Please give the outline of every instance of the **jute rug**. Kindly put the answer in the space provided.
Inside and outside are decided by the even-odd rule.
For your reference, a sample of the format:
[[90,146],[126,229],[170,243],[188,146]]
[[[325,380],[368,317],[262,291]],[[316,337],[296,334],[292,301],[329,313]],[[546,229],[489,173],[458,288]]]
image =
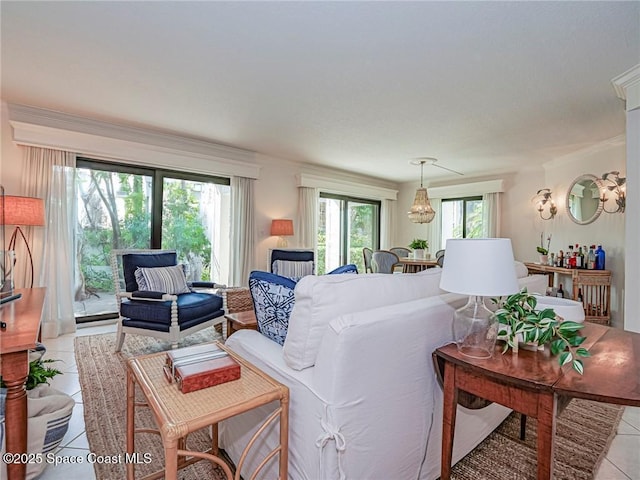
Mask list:
[[[102,456],[115,456],[126,452],[126,359],[131,356],[170,349],[170,345],[152,338],[128,334],[121,354],[114,354],[115,334],[76,337],[76,357],[83,395],[86,430],[91,451]],[[618,406],[579,400],[573,400],[558,419],[556,437],[555,462],[555,479],[592,479],[614,436],[624,409]],[[526,438],[523,442],[519,438],[520,415],[513,413],[472,452],[454,467],[452,477],[456,480],[509,480],[513,479],[534,480],[536,476],[536,420],[528,418]],[[160,437],[152,434],[139,434],[136,438],[136,451],[150,454],[153,463],[147,465],[141,464],[136,467],[137,476],[153,472],[164,463]],[[200,462],[179,472],[178,478],[184,480],[198,480],[204,478],[218,480],[224,479],[223,473],[206,462]],[[118,480],[126,478],[125,465],[121,463],[94,464],[97,480]],[[188,448],[204,450],[210,445],[209,432],[205,429],[189,436]],[[212,328],[186,338],[183,346],[212,340]],[[151,414],[144,408],[137,408],[136,425],[154,426]]]

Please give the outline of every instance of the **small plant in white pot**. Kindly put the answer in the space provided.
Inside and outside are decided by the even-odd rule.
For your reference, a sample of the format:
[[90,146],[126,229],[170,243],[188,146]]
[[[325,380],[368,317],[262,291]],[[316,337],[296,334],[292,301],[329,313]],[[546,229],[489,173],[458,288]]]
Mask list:
[[415,259],[425,259],[425,254],[428,248],[428,241],[423,239],[415,239],[409,244],[409,248],[413,249],[413,254]]
[[[43,360],[41,355],[29,363],[29,372],[26,383],[27,394],[28,438],[27,451],[34,460],[27,465],[27,479],[33,479],[42,473],[47,464],[46,455],[55,451],[66,433],[75,403],[74,399],[70,396],[52,388],[47,384],[50,380],[63,372],[46,365],[57,361],[51,359]],[[0,419],[4,420],[6,390],[4,382],[0,376]],[[6,478],[6,463],[0,466],[0,478]],[[0,450],[4,455],[6,446],[3,438]],[[47,442],[45,446],[45,437]]]

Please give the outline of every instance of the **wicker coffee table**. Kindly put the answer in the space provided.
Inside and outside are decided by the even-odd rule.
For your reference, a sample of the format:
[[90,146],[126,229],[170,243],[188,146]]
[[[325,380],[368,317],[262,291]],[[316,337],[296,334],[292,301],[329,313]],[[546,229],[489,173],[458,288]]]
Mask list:
[[[177,480],[177,470],[200,460],[209,460],[220,466],[225,472],[227,479],[239,480],[244,460],[256,439],[269,424],[280,418],[280,445],[272,450],[260,465],[258,470],[275,455],[279,455],[279,480],[287,479],[288,453],[288,420],[289,390],[221,344],[213,344],[227,351],[241,366],[241,379],[186,394],[180,393],[175,382],[169,385],[163,373],[166,351],[128,359],[127,380],[127,454],[135,453],[134,438],[136,433],[149,432],[149,429],[135,429],[135,407],[144,406],[151,408],[158,430],[150,430],[161,435],[165,453],[165,469],[145,477],[145,479],[162,478],[169,480]],[[235,476],[225,461],[219,456],[218,443],[218,422],[268,403],[279,399],[279,406],[256,433],[247,446],[237,465]],[[207,426],[212,426],[212,448],[206,452],[185,451],[185,439],[188,434]],[[136,384],[140,387],[147,403],[141,404],[134,401]],[[135,480],[134,463],[127,463],[127,480]]]

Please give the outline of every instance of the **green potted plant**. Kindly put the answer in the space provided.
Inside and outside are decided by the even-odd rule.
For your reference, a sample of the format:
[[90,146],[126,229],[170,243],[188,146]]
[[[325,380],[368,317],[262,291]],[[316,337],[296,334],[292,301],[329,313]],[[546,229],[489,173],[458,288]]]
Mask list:
[[409,244],[409,248],[413,249],[414,258],[419,259],[425,258],[425,254],[428,247],[428,241],[423,239],[413,239],[413,241]]
[[537,246],[536,249],[537,253],[540,255],[539,259],[539,263],[544,265],[548,264],[548,256],[551,238],[551,233],[547,238],[547,244],[545,249],[543,241],[544,233],[541,233],[540,240],[540,246]]
[[584,326],[580,323],[571,321],[562,321],[551,308],[536,310],[537,298],[525,289],[504,299],[493,298],[492,302],[499,306],[495,313],[500,325],[498,336],[505,341],[503,353],[507,352],[510,347],[516,354],[520,343],[542,346],[549,345],[552,356],[558,355],[560,365],[564,365],[570,362],[574,370],[582,375],[584,369],[583,364],[579,357],[590,357],[588,350],[580,346],[586,338],[579,335],[579,330]]

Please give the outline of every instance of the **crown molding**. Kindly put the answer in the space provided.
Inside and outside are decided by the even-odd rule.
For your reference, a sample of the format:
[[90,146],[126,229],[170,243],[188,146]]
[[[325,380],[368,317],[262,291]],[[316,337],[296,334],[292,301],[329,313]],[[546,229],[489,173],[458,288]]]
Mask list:
[[298,187],[302,187],[317,188],[325,192],[379,200],[397,200],[397,190],[356,182],[348,180],[344,180],[305,173],[297,174]]
[[626,110],[629,111],[638,107],[640,107],[640,64],[635,66],[611,80],[613,86],[617,96],[627,102]]
[[69,151],[81,154],[132,162],[148,165],[163,166],[192,172],[253,178],[258,178],[260,166],[254,163],[256,157],[254,152],[192,138],[135,127],[124,126],[24,105],[8,104],[9,122],[13,128],[13,139],[17,144],[43,147]]

